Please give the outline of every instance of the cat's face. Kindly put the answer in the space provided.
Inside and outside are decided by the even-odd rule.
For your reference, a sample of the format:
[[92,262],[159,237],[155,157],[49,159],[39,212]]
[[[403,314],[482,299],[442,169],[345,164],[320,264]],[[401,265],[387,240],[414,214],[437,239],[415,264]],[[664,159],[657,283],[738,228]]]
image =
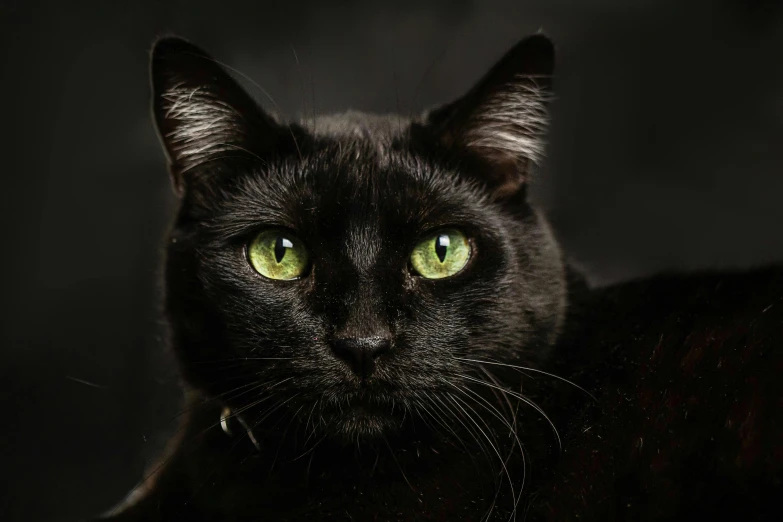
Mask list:
[[552,49],[542,37],[535,37],[514,48],[466,98],[412,121],[353,114],[320,119],[313,125],[281,125],[260,110],[218,66],[197,49],[179,40],[161,40],[152,55],[155,116],[183,202],[168,245],[166,303],[175,348],[187,382],[229,406],[259,431],[282,413],[300,424],[348,439],[376,437],[400,426],[405,418],[432,415],[480,378],[476,361],[511,361],[536,355],[554,340],[563,315],[565,287],[560,254],[545,222],[525,200],[525,179],[529,162],[539,150],[545,115],[543,97],[547,82],[532,76],[550,74]]

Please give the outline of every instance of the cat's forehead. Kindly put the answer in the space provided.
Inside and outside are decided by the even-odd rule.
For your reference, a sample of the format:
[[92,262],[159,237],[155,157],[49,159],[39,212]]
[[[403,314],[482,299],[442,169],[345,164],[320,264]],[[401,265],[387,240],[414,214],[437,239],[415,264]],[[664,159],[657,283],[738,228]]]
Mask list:
[[478,187],[468,182],[457,171],[406,150],[390,148],[378,153],[371,141],[361,140],[338,140],[327,147],[316,160],[292,164],[292,171],[298,173],[280,203],[301,223],[305,221],[319,230],[329,230],[331,234],[361,239],[360,244],[370,245],[372,237],[395,235],[404,231],[420,231],[439,226],[469,223],[487,225],[495,211],[484,192]]
[[347,138],[370,140],[376,139],[387,140],[400,136],[407,127],[410,119],[397,114],[374,114],[357,111],[348,111],[344,113],[319,116],[312,120],[303,120],[301,124],[312,131],[318,137]]
[[487,227],[496,212],[490,203],[486,192],[463,176],[458,169],[403,146],[382,143],[383,137],[390,139],[397,131],[388,128],[389,119],[384,117],[362,118],[360,124],[372,137],[351,135],[348,123],[354,119],[350,116],[321,120],[321,132],[329,131],[299,153],[276,162],[262,164],[239,177],[239,183],[224,184],[217,194],[221,196],[212,206],[211,216],[216,222],[215,230],[237,227],[237,221],[250,228],[264,225],[285,227],[317,237],[354,238],[366,248],[374,243],[369,239],[404,233],[413,233],[439,226],[466,223]]
[[300,123],[310,130],[317,138],[335,140],[346,142],[361,143],[364,149],[371,148],[375,153],[377,161],[384,162],[388,160],[390,145],[403,137],[405,132],[409,128],[410,119],[397,114],[372,114],[355,111],[349,111],[344,113],[320,116],[308,121],[304,120]]

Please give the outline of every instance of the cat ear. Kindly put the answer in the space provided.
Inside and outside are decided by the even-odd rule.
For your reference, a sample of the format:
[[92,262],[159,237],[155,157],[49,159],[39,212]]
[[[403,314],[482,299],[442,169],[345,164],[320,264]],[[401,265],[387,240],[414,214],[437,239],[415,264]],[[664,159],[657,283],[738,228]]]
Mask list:
[[457,150],[468,158],[473,175],[479,176],[498,199],[515,193],[524,185],[533,164],[543,159],[544,137],[548,123],[548,103],[551,98],[551,79],[554,67],[554,46],[548,38],[540,33],[525,39],[512,48],[466,95],[452,103],[429,114],[428,122],[441,144],[451,151]]
[[157,41],[153,47],[151,61],[151,78],[153,94],[153,111],[157,130],[168,157],[175,190],[181,193],[192,175],[203,175],[202,168],[217,160],[227,161],[260,158],[264,154],[278,149],[285,135],[284,128],[265,112],[219,64],[201,49],[180,38],[168,37]]

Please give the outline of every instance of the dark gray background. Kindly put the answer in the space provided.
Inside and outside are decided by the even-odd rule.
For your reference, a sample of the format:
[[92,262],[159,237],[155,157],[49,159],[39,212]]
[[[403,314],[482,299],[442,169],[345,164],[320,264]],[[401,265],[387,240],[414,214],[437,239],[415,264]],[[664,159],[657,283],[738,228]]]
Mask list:
[[727,0],[696,1],[564,0],[343,2],[336,8],[323,1],[253,2],[220,1],[47,3],[0,0],[3,117],[0,192],[2,223],[0,410],[0,520],[74,519],[108,508],[136,482],[178,407],[177,383],[163,350],[155,307],[159,243],[173,204],[163,161],[149,118],[147,60],[154,36],[173,31],[201,44],[221,60],[245,72],[268,91],[284,115],[347,110],[408,111],[451,99],[462,92],[520,37],[542,28],[558,42],[560,54],[550,158],[537,181],[536,197],[547,210],[569,255],[588,269],[597,283],[607,283],[664,269],[749,266],[783,259],[783,206],[783,15],[778,2]]

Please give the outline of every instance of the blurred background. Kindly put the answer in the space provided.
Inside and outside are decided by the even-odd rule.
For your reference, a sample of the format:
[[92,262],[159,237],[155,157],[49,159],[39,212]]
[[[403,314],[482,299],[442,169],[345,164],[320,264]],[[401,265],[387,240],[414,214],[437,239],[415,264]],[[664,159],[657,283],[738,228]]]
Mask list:
[[[135,484],[170,428],[180,402],[176,378],[162,343],[157,311],[159,244],[175,204],[150,117],[147,60],[154,37],[171,32],[187,37],[262,85],[285,116],[353,109],[408,112],[449,100],[461,94],[519,38],[543,28],[559,45],[557,93],[548,162],[542,167],[534,195],[548,213],[569,256],[587,270],[596,284],[606,284],[663,270],[754,266],[783,260],[783,10],[778,1],[724,0],[674,0],[344,1],[337,6],[321,1],[36,2],[0,0],[3,117],[0,204],[2,235],[0,310],[0,520],[78,520],[111,507]],[[275,109],[261,93],[253,92],[268,108]]]

